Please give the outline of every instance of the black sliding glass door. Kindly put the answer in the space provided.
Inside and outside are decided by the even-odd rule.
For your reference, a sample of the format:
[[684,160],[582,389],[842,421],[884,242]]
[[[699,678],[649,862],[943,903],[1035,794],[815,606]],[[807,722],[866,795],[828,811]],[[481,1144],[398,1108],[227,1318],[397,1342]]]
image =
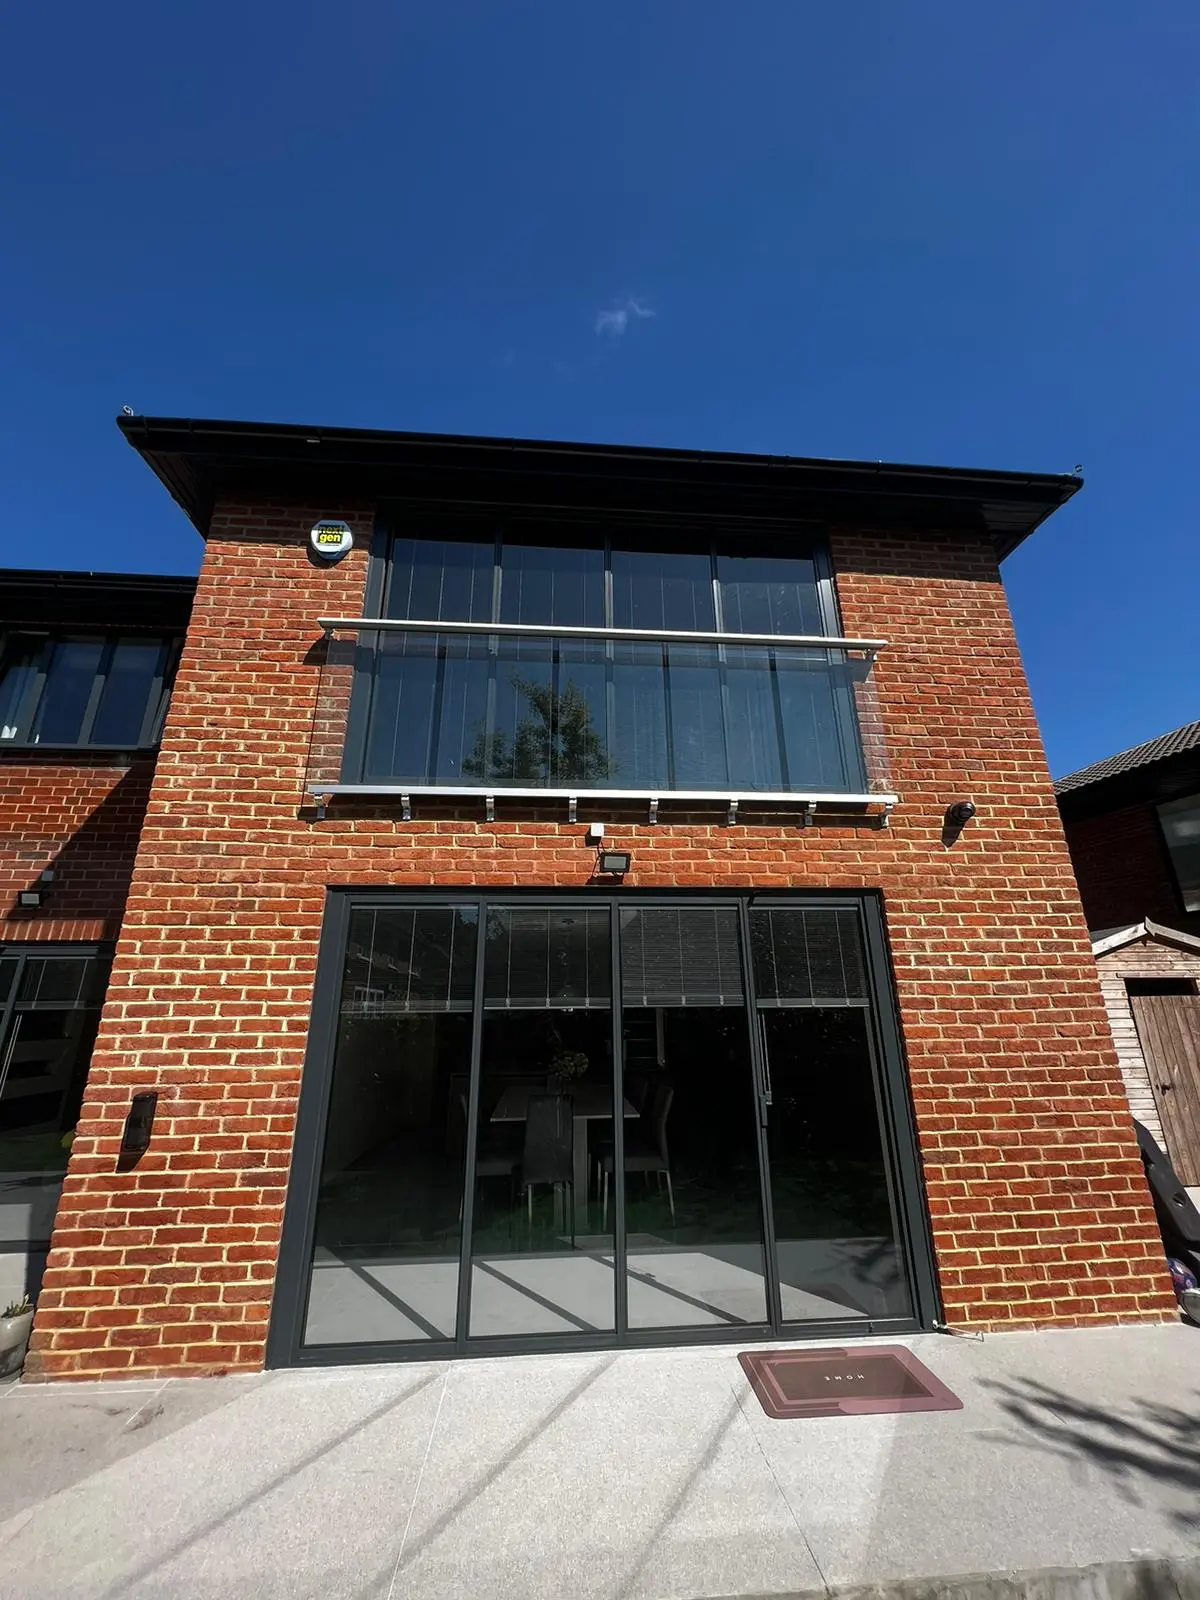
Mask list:
[[882,1100],[860,913],[856,907],[837,909],[765,904],[750,906],[748,917],[762,1055],[766,1150],[783,1322],[817,1321],[845,1314],[867,1318],[910,1317],[915,1309],[901,1248],[893,1181],[884,1141],[886,1109]]
[[592,1159],[600,1147],[598,1137],[611,1139],[614,1109],[611,916],[608,906],[489,907],[486,919],[481,1050],[478,1081],[469,1324],[470,1338],[609,1333],[616,1329],[613,1218],[601,1219],[593,1202]]
[[474,977],[479,915],[476,905],[360,908],[351,912],[336,1013],[334,1050],[311,1246],[311,1278],[303,1340],[308,1346],[450,1341],[456,1332],[463,1190],[464,1089],[471,1052]]
[[743,977],[738,905],[621,906],[619,913],[625,1092],[639,1109],[638,1121],[629,1129],[624,1153],[627,1296],[629,1329],[733,1327],[766,1323],[770,1317],[750,1020]]
[[338,895],[332,899],[284,1238],[271,1360],[287,1361],[717,1337],[766,1337],[802,1323],[814,1332],[895,1331],[931,1316],[931,1280],[898,1052],[879,972],[882,936],[875,907],[855,899],[637,897],[618,893],[579,897]]

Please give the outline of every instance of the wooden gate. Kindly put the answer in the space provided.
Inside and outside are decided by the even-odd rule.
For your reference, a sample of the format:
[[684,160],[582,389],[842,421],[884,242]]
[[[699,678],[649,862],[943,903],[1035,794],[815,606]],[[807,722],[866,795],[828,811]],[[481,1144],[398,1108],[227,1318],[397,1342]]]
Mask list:
[[1182,1184],[1190,1186],[1200,1185],[1200,995],[1166,995],[1131,995],[1130,1003],[1168,1146],[1171,1162]]

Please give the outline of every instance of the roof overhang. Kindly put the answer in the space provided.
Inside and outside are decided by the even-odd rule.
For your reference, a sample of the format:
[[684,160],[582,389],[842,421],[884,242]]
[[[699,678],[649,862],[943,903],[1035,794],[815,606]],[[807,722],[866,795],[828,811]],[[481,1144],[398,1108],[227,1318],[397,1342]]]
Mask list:
[[117,424],[203,535],[216,502],[232,496],[301,499],[335,510],[344,499],[399,497],[464,504],[539,506],[573,512],[597,511],[811,521],[920,533],[972,531],[989,540],[998,559],[1004,557],[1082,486],[1080,477],[894,464],[261,423],[122,416]]
[[1200,792],[1200,747],[1196,747],[1057,794],[1059,810],[1064,822],[1077,821],[1137,805],[1157,805]]
[[15,569],[0,569],[0,628],[40,629],[60,627],[152,628],[182,632],[187,627],[196,585],[195,578],[149,575]]
[[1113,930],[1101,930],[1092,937],[1092,953],[1096,958],[1143,939],[1169,944],[1193,954],[1200,955],[1200,938],[1146,919],[1136,924]]

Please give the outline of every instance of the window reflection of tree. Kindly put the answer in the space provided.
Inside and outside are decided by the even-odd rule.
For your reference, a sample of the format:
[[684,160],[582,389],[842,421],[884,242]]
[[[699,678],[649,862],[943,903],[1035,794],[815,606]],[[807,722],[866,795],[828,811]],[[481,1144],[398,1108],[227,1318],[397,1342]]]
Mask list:
[[510,781],[545,784],[555,781],[596,782],[612,777],[615,765],[607,753],[604,739],[593,724],[592,708],[572,678],[560,689],[513,676],[512,685],[527,700],[530,714],[520,720],[511,738],[504,730],[478,727],[472,752],[463,762],[463,774],[481,783],[501,777]]

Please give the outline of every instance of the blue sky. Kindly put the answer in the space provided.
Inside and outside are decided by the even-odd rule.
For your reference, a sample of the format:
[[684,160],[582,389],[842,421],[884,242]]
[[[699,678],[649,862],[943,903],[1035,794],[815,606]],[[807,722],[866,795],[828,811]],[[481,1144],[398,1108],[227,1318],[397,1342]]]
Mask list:
[[200,540],[114,428],[117,411],[460,431],[1055,471],[1083,464],[1086,490],[1006,565],[1010,594],[1053,769],[1060,773],[1200,715],[1197,434],[1197,199],[1200,164],[1200,11],[1191,0],[1013,0],[990,8],[948,0],[638,0],[447,0],[439,3],[180,0],[101,7],[70,1],[9,17],[0,196],[0,290],[5,308],[0,472],[10,512],[6,565],[194,572]]

